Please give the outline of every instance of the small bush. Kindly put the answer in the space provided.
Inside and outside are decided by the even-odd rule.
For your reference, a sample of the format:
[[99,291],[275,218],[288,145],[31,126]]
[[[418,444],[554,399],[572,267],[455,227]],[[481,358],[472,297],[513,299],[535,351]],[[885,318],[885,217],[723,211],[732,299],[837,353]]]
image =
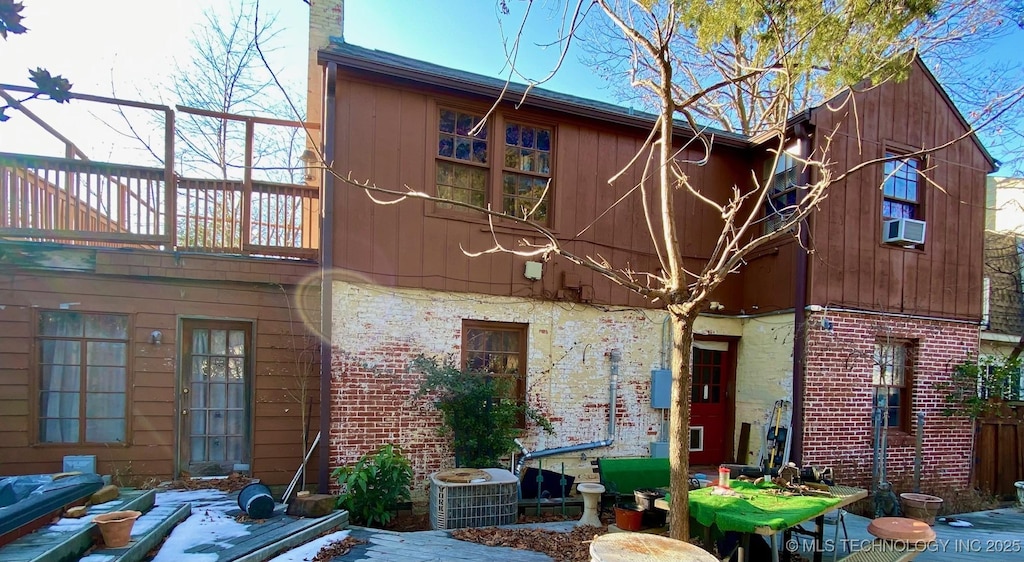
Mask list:
[[374,454],[363,455],[354,465],[338,467],[332,472],[332,477],[337,479],[342,489],[337,502],[338,507],[347,510],[355,523],[370,526],[383,526],[390,522],[397,508],[398,502],[409,501],[413,474],[410,461],[402,455],[399,449],[390,444],[385,444]]
[[411,369],[424,373],[425,377],[416,396],[431,394],[437,398],[433,405],[442,415],[442,434],[451,436],[456,459],[456,465],[460,467],[483,468],[499,467],[501,458],[516,450],[515,438],[523,432],[517,425],[521,415],[530,420],[548,433],[554,433],[551,423],[535,409],[506,397],[511,395],[511,379],[487,374],[489,373],[459,369],[450,357],[442,361],[421,356],[413,360]]

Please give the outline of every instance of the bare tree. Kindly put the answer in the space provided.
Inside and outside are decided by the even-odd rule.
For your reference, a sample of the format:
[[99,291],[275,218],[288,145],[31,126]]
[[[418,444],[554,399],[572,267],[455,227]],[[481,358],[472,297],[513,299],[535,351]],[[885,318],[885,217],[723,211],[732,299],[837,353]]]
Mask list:
[[[364,190],[379,204],[394,204],[409,198],[438,201],[529,226],[545,241],[539,244],[522,241],[518,247],[502,246],[495,234],[493,247],[467,255],[504,252],[547,260],[555,256],[591,270],[667,309],[673,326],[672,391],[670,422],[671,498],[671,530],[673,538],[688,538],[688,452],[693,325],[715,289],[756,250],[776,240],[806,232],[805,220],[827,196],[828,188],[856,172],[887,160],[868,160],[839,171],[829,152],[832,131],[820,131],[813,151],[789,151],[793,135],[787,128],[789,117],[823,98],[810,93],[831,93],[829,108],[856,113],[855,92],[907,76],[923,33],[934,17],[934,4],[856,0],[841,2],[705,2],[625,0],[577,1],[566,6],[564,33],[555,43],[567,50],[584,14],[593,8],[624,40],[622,66],[632,87],[648,95],[657,111],[654,127],[640,150],[626,167],[643,166],[643,178],[627,195],[639,198],[661,267],[654,271],[636,271],[627,264],[612,263],[600,256],[576,255],[556,234],[533,219],[541,203],[517,216],[407,188],[391,188],[337,174],[338,181]],[[706,162],[714,145],[712,135],[703,125],[705,108],[718,104],[722,118],[738,123],[734,130],[759,132],[768,142],[771,171],[785,158],[792,158],[800,169],[797,201],[775,210],[770,229],[765,227],[762,210],[771,199],[772,177],[754,173],[748,184],[733,186],[723,198],[690,173]],[[681,198],[722,219],[717,244],[700,264],[684,260],[677,200]],[[690,128],[691,136],[682,147],[674,143],[677,118]],[[969,133],[903,157],[914,157],[952,145],[968,137]],[[686,60],[705,60],[706,75],[688,75]],[[519,49],[518,36],[507,52],[513,78]],[[1024,88],[1004,95],[1005,106],[1020,101]]]
[[[269,56],[278,49],[276,43],[279,33],[276,23],[276,14],[260,15],[255,1],[232,6],[227,18],[222,18],[211,7],[203,11],[204,22],[197,27],[191,39],[192,57],[176,68],[171,88],[181,105],[210,112],[275,117],[292,114],[291,109],[282,103],[276,87],[275,76],[280,69],[266,66],[258,50]],[[186,113],[178,118],[179,164],[187,171],[212,172],[224,180],[244,168],[245,129],[242,124],[212,115]],[[302,152],[304,139],[293,130],[277,130],[273,127],[254,139],[254,166],[267,172],[272,179],[292,183],[297,170],[303,169],[297,158]],[[300,88],[289,88],[289,97],[296,98]]]
[[[913,38],[912,48],[925,60],[958,105],[975,121],[989,120],[993,99],[1017,90],[1024,84],[1024,61],[980,62],[969,60],[987,47],[1024,27],[1024,8],[1019,0],[941,0],[930,6],[932,16],[910,23],[904,34]],[[719,79],[728,78],[731,83],[700,98],[691,108],[696,120],[724,130],[753,135],[770,129],[774,121],[771,115],[778,100],[772,95],[774,75],[747,72],[748,67],[760,65],[768,54],[756,41],[757,29],[735,29],[725,39],[719,49],[703,56],[698,34],[683,30],[673,35],[671,49],[678,54],[674,61],[673,75],[678,89],[695,91]],[[636,88],[618,78],[632,66],[631,46],[622,40],[618,29],[607,19],[592,18],[581,31],[584,60],[603,75],[619,99],[655,109],[659,101],[649,91]],[[1007,154],[1003,167],[1019,172],[1024,170],[1024,106],[1017,106],[997,117],[982,133],[988,146]],[[835,91],[821,88],[818,81],[800,81],[794,92],[790,113],[818,104]],[[641,61],[635,71],[639,77],[655,76],[658,70]]]

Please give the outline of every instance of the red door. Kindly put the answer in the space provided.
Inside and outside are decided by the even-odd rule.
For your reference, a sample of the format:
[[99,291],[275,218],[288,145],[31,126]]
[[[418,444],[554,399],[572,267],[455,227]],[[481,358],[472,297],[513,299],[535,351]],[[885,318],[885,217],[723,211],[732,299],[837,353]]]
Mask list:
[[734,368],[732,363],[730,342],[695,342],[692,362],[690,456],[690,465],[715,465],[732,460],[732,390],[734,378]]

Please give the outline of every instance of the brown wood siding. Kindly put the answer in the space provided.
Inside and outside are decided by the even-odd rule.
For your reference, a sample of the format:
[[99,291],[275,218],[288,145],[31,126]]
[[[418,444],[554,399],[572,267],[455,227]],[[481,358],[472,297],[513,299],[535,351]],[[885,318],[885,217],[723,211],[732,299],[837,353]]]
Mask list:
[[[980,318],[985,175],[990,171],[984,155],[969,138],[932,154],[924,160],[924,178],[918,185],[923,194],[921,209],[927,225],[924,249],[906,249],[881,243],[882,164],[865,168],[832,187],[828,197],[812,220],[812,251],[810,262],[810,304],[974,320]],[[856,104],[846,104],[838,113],[819,109],[813,117],[819,147],[829,132],[835,130],[831,148],[836,171],[843,171],[863,160],[883,157],[887,147],[934,147],[961,136],[966,131],[924,70],[915,65],[911,77],[899,84],[887,84],[856,96]]]
[[[525,258],[502,253],[469,258],[461,250],[482,251],[495,244],[485,221],[466,212],[437,211],[432,203],[411,200],[392,205],[376,205],[362,190],[337,182],[334,265],[349,279],[363,279],[383,285],[545,298],[576,298],[563,291],[562,272],[576,274],[598,304],[649,306],[643,299],[587,269],[556,259],[546,263],[542,280],[534,283],[523,276]],[[639,189],[617,206],[613,204],[638,183],[644,170],[642,159],[609,186],[608,179],[626,165],[640,147],[649,131],[616,127],[540,110],[515,109],[503,103],[499,113],[512,119],[554,129],[552,153],[553,191],[551,227],[570,251],[581,256],[603,257],[617,267],[630,267],[636,271],[656,271],[658,263],[643,214]],[[409,188],[433,193],[437,136],[437,107],[455,107],[483,115],[492,100],[396,83],[371,83],[362,78],[342,74],[337,89],[335,172],[395,190]],[[706,257],[721,227],[718,215],[677,191],[683,254],[689,267]],[[715,158],[706,166],[683,165],[683,169],[712,197],[724,196],[735,182],[744,180],[743,155],[734,149],[716,147]],[[498,242],[514,249],[522,238],[539,245],[544,240],[528,230],[502,221],[496,226]],[[504,134],[491,121],[491,162],[498,166]],[[738,305],[740,285],[732,282],[717,299]],[[699,161],[704,152],[689,148],[685,155]]]
[[[246,263],[247,272],[239,272],[237,259],[202,259],[203,265],[248,278],[246,282],[147,277],[131,277],[8,267],[0,271],[0,387],[0,466],[5,474],[60,472],[64,455],[96,454],[100,472],[108,474],[130,468],[135,477],[165,479],[172,477],[177,416],[176,406],[178,327],[180,318],[230,318],[255,321],[254,414],[255,418],[253,474],[268,484],[288,484],[304,453],[301,449],[299,405],[291,396],[296,385],[291,334],[300,332],[303,326],[297,310],[290,311],[284,294],[293,295],[295,286],[255,282],[258,262]],[[129,314],[132,319],[130,370],[129,441],[125,446],[36,444],[32,439],[36,431],[32,405],[36,399],[33,353],[35,336],[33,309],[53,309],[71,301],[73,311]],[[116,267],[143,267],[149,254],[115,253]],[[315,267],[282,263],[275,274],[299,279],[315,271]],[[314,364],[310,384],[314,417],[310,426],[314,436],[318,425],[318,365]],[[150,344],[152,330],[163,332],[161,345]],[[109,263],[111,256],[97,257],[97,263]],[[193,262],[191,256],[178,257],[179,262]]]

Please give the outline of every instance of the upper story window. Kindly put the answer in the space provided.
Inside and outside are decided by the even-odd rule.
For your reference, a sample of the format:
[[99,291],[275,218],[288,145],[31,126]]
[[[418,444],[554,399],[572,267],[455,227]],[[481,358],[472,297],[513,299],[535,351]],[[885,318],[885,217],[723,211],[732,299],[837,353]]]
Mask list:
[[767,173],[769,180],[767,199],[765,203],[765,233],[772,232],[780,228],[786,221],[795,209],[798,199],[797,185],[799,178],[798,163],[796,159],[799,149],[799,145],[793,142],[776,160],[774,169],[770,167],[773,162],[769,160]]
[[522,218],[529,218],[539,223],[546,224],[548,220],[548,203],[550,199],[550,191],[546,191],[551,178],[551,130],[515,123],[508,123],[505,127],[505,153],[502,180],[503,213]]
[[[500,379],[505,395],[499,399],[512,400],[521,405],[526,405],[526,392],[527,324],[515,324],[469,320],[463,320],[463,364],[465,369],[482,373]],[[519,427],[525,427],[525,415],[521,414],[518,420]]]
[[[505,120],[502,114],[495,116],[495,129],[504,132],[504,141],[492,139],[489,135],[489,125],[482,115],[457,109],[439,108],[436,174],[437,197],[485,208],[489,206],[500,213],[545,224],[550,223],[553,129]],[[447,203],[438,203],[437,207],[443,209],[468,209]],[[496,158],[502,162],[500,166],[492,166],[492,150],[500,150]]]
[[[920,159],[912,157],[886,161],[884,165],[884,174],[882,215],[884,219],[922,219],[924,215],[920,212],[921,200],[921,194],[919,188],[919,179]],[[890,152],[885,152],[885,158],[895,158],[897,154]]]
[[872,378],[875,406],[882,405],[882,425],[886,427],[909,432],[911,428],[912,382],[912,371],[910,363],[910,345],[906,342],[880,342],[875,344]]
[[[477,131],[473,131],[483,120],[482,116],[449,109],[441,109],[439,116],[438,156],[436,168],[437,196],[443,198],[482,207],[487,205],[488,177],[488,132],[486,122]],[[461,208],[453,205],[438,203],[441,208]]]
[[113,443],[126,441],[128,326],[128,317],[124,315],[83,313],[66,311],[40,312],[37,338],[39,374],[38,416],[39,441],[43,443]]

